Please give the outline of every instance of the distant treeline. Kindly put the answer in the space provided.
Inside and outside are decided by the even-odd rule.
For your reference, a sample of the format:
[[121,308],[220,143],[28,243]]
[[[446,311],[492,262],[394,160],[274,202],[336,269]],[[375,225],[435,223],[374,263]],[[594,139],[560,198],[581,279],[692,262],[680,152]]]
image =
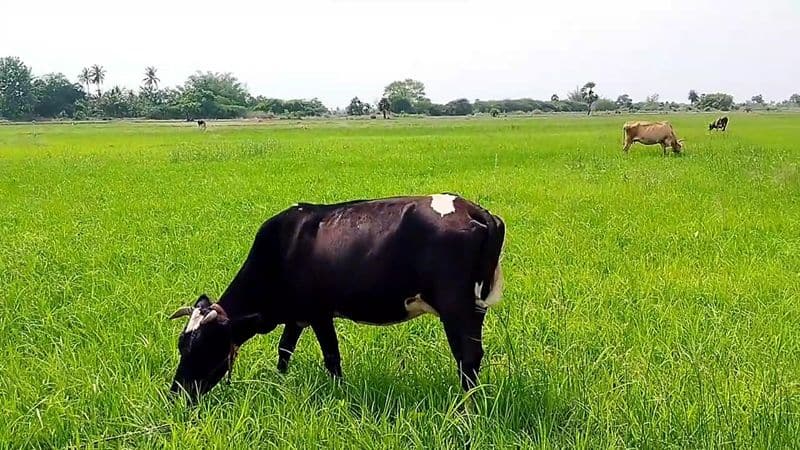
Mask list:
[[800,94],[793,94],[787,101],[766,103],[761,95],[755,95],[747,102],[735,103],[733,97],[725,93],[698,94],[693,90],[689,92],[688,103],[660,102],[656,93],[639,102],[633,102],[627,94],[619,95],[616,100],[601,97],[595,92],[596,84],[591,81],[569,93],[562,99],[554,93],[548,100],[521,99],[479,100],[458,99],[442,104],[434,103],[426,96],[424,83],[413,79],[399,80],[389,84],[374,105],[354,97],[346,108],[329,109],[318,98],[285,100],[252,95],[242,83],[230,73],[195,72],[181,86],[160,88],[157,68],[145,67],[141,86],[136,90],[115,86],[104,89],[106,71],[101,65],[85,67],[73,82],[61,72],[34,76],[31,69],[17,57],[0,58],[0,118],[11,120],[27,120],[40,118],[85,119],[126,118],[175,119],[221,119],[255,117],[299,118],[309,116],[339,115],[385,117],[391,114],[417,114],[435,116],[462,116],[476,114],[492,115],[520,113],[619,111],[653,111],[759,109],[800,106]]

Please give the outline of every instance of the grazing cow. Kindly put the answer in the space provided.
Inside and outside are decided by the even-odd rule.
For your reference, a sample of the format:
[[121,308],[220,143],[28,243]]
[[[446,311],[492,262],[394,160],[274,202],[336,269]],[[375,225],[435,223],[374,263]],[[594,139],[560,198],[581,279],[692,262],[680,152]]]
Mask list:
[[723,131],[726,131],[728,123],[729,120],[727,116],[723,116],[723,117],[718,118],[710,123],[709,126],[709,131],[711,131],[715,129]]
[[203,120],[196,120],[198,127],[203,129],[204,131],[206,128],[206,122]]
[[335,377],[341,376],[340,357],[334,317],[375,325],[388,325],[406,321],[426,313],[434,314],[441,320],[465,390],[475,386],[482,358],[482,326],[487,308],[500,301],[502,277],[499,261],[505,234],[505,222],[481,207],[458,196],[447,194],[424,196],[361,200],[329,205],[298,204],[270,218],[260,227],[244,264],[216,304],[203,294],[193,306],[179,309],[170,318],[188,316],[189,320],[178,341],[180,360],[171,388],[172,392],[186,391],[192,400],[214,387],[231,369],[239,347],[255,335],[268,333],[281,324],[285,324],[278,348],[278,370],[284,373],[303,329],[310,325],[321,347],[326,369]]
[[623,129],[624,145],[623,150],[626,154],[632,144],[638,142],[645,145],[661,144],[663,150],[663,154],[667,155],[667,147],[671,147],[675,154],[679,154],[682,148],[682,144],[683,140],[677,138],[671,124],[665,121],[659,122],[655,122],[637,121],[624,123]]

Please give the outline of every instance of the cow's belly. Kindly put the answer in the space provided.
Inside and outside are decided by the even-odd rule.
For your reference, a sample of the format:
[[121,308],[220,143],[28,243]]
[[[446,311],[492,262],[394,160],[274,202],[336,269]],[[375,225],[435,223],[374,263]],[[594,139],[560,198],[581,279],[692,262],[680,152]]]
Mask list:
[[636,138],[635,141],[640,143],[644,145],[651,145],[658,144],[660,141],[649,138]]
[[351,320],[356,322],[377,325],[389,325],[407,321],[426,313],[430,313],[438,316],[437,312],[419,294],[412,297],[401,297],[386,299],[353,299],[341,302],[334,307],[334,316]]

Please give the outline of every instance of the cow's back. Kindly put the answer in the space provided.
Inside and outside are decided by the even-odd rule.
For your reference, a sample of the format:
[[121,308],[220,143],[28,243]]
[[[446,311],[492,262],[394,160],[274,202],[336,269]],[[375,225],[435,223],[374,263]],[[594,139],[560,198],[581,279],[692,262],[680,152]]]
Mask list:
[[654,144],[662,142],[674,135],[674,131],[670,122],[665,121],[655,122],[639,121],[637,122],[629,122],[624,125],[624,129],[629,139],[633,141],[637,141],[646,144]]
[[432,196],[391,198],[334,205],[300,204],[284,212],[284,227],[282,250],[282,277],[280,290],[287,300],[290,315],[302,314],[304,309],[327,310],[351,319],[374,323],[389,323],[408,319],[403,300],[417,296],[430,296],[436,287],[458,279],[478,281],[480,271],[495,270],[497,263],[485,264],[484,247],[489,227],[498,228],[495,219],[482,208],[457,196],[440,194]]

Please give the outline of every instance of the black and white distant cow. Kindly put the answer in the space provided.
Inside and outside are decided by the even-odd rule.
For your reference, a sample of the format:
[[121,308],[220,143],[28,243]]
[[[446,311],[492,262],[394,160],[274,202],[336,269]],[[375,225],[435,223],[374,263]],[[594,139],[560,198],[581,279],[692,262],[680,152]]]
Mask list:
[[178,341],[180,360],[171,388],[173,392],[187,391],[193,400],[214,387],[231,369],[239,347],[255,335],[268,333],[281,324],[285,325],[278,349],[278,370],[284,373],[303,329],[310,325],[319,342],[327,370],[335,377],[341,376],[340,356],[333,318],[343,318],[374,325],[387,325],[406,321],[426,313],[437,315],[443,324],[450,348],[458,364],[462,388],[475,387],[482,358],[482,326],[487,308],[500,300],[502,277],[499,261],[505,234],[505,222],[481,207],[458,196],[447,194],[425,196],[362,200],[330,205],[298,204],[267,220],[258,231],[247,258],[232,282],[215,304],[203,294],[193,306],[179,309],[170,318],[188,316],[189,320]]
[[724,117],[720,117],[713,121],[709,124],[709,131],[711,131],[715,129],[723,131],[726,131],[729,120],[727,116],[722,116]]
[[205,121],[201,119],[202,120],[197,120],[196,122],[199,128],[203,129],[204,130],[206,129],[206,125],[207,126]]

